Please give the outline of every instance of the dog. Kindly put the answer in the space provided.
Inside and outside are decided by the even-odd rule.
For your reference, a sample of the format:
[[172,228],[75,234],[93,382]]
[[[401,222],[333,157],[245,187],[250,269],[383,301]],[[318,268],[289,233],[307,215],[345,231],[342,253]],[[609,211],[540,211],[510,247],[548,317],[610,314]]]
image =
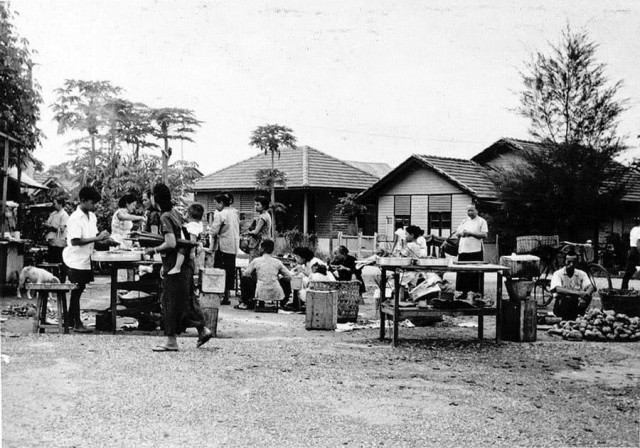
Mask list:
[[19,292],[22,299],[32,299],[30,291],[26,289],[26,283],[40,283],[59,284],[60,282],[58,278],[48,271],[44,269],[31,266],[28,266],[23,268],[19,275]]

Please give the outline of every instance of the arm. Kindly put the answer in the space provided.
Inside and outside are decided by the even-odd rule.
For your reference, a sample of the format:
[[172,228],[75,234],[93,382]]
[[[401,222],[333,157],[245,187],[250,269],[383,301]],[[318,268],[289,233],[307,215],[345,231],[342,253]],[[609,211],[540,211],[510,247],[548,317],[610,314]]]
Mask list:
[[251,277],[251,276],[255,270],[255,260],[252,260],[247,267],[243,272],[243,276],[247,277]]
[[219,233],[223,224],[221,214],[218,212],[214,214],[214,219],[209,232],[211,244],[209,248],[213,250],[213,243],[214,239]]
[[94,237],[82,238],[71,238],[71,246],[80,246],[89,244],[105,240],[109,238],[110,234],[105,230]]
[[259,218],[256,223],[256,226],[254,230],[248,232],[249,234],[254,235],[259,235],[260,231],[264,225],[265,224],[263,219],[261,218]]
[[280,264],[278,268],[279,268],[279,272],[282,276],[284,278],[290,281],[292,276],[290,271],[281,263]]
[[122,210],[121,210],[117,212],[117,215],[118,219],[122,220],[126,220],[136,222],[145,220],[145,217],[143,216],[138,215],[134,215]]
[[159,253],[161,253],[172,250],[176,247],[176,241],[175,236],[172,232],[164,233],[164,242],[158,246],[153,248],[149,248],[145,249],[145,253],[149,255]]

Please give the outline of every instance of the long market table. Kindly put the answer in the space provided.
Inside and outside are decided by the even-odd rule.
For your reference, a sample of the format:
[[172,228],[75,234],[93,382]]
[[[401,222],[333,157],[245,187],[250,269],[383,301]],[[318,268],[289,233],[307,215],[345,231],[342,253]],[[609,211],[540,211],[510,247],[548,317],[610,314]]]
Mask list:
[[[397,266],[376,264],[381,270],[381,281],[379,311],[380,315],[380,340],[385,340],[385,321],[388,314],[393,320],[393,337],[392,341],[395,348],[398,344],[398,334],[399,322],[405,318],[421,316],[462,315],[478,315],[478,339],[483,340],[483,316],[496,315],[496,342],[501,342],[502,312],[502,273],[510,268],[495,264],[460,264],[452,263],[445,266]],[[496,273],[497,277],[496,289],[496,306],[483,308],[446,309],[402,308],[399,305],[400,275],[402,271],[437,271],[475,273]],[[387,271],[393,271],[394,287],[394,301],[392,306],[386,302],[386,293]],[[478,291],[484,296],[484,281],[482,281],[482,291]]]

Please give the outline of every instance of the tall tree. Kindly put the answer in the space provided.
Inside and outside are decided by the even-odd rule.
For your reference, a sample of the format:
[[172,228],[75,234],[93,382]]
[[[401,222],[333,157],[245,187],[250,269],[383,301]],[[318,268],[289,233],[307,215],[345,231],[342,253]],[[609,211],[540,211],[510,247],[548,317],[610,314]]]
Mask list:
[[56,102],[51,106],[54,113],[54,118],[58,123],[58,134],[62,134],[68,130],[78,131],[86,134],[90,142],[89,159],[91,170],[95,169],[97,156],[96,143],[100,136],[108,127],[109,119],[112,115],[109,105],[122,91],[121,87],[114,86],[108,81],[88,81],[67,79],[62,87],[55,90],[57,95]]
[[114,150],[118,142],[123,142],[131,146],[134,162],[140,158],[140,150],[146,148],[156,148],[159,146],[151,140],[154,134],[154,129],[152,125],[151,109],[143,103],[134,102],[121,98],[116,98],[106,103],[105,108],[109,125],[108,131],[110,146]]
[[505,212],[498,220],[499,225],[513,233],[532,232],[558,233],[565,238],[577,238],[579,230],[590,229],[590,237],[597,243],[599,224],[620,212],[620,199],[624,191],[624,181],[630,168],[617,163],[614,158],[625,148],[624,138],[617,135],[618,120],[625,109],[625,101],[616,98],[621,82],[610,83],[605,74],[605,65],[597,61],[595,56],[597,45],[583,32],[574,32],[567,26],[558,45],[551,46],[549,54],[538,51],[527,65],[522,77],[524,88],[520,94],[519,113],[530,119],[530,133],[539,143],[537,149],[522,152],[526,163],[519,167],[497,170],[492,176],[498,187]]
[[[13,24],[14,15],[8,2],[0,2],[0,131],[23,143],[20,148],[22,160],[33,161],[33,152],[40,141],[42,134],[36,124],[40,116],[40,105],[42,101],[39,84],[32,78],[32,51],[27,40],[19,36]],[[14,166],[18,164],[18,148],[11,143],[9,154],[9,165]]]
[[[275,184],[280,181],[281,171],[275,169],[275,154],[280,158],[280,152],[282,148],[295,148],[296,139],[291,128],[284,126],[273,124],[258,127],[251,133],[250,145],[255,147],[264,152],[265,155],[271,153],[271,170],[267,175],[272,177],[268,182],[270,187],[271,203],[275,204]],[[273,222],[272,229],[272,236],[274,236],[276,227],[275,215],[272,211],[272,218]]]
[[168,177],[168,164],[171,153],[169,145],[169,140],[179,140],[193,142],[191,135],[196,132],[196,127],[200,126],[202,122],[197,120],[192,110],[179,108],[160,108],[151,110],[150,118],[153,128],[153,135],[157,138],[163,141],[164,145],[162,151],[162,179],[166,184]]

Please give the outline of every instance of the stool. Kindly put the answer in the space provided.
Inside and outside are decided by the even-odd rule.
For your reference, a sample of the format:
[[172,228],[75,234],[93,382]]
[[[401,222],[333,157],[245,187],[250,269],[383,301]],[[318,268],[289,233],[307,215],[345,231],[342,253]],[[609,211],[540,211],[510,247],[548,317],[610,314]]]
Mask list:
[[43,269],[51,273],[59,279],[61,280],[62,267],[62,263],[54,263],[45,262],[38,264],[36,267]]
[[57,299],[58,323],[58,327],[59,333],[69,334],[69,330],[67,314],[66,293],[79,288],[76,284],[65,283],[61,284],[33,283],[27,283],[26,289],[32,291],[37,292],[36,310],[36,314],[33,326],[33,333],[44,333],[45,327],[47,326],[46,322],[47,304],[49,294],[55,294]]

